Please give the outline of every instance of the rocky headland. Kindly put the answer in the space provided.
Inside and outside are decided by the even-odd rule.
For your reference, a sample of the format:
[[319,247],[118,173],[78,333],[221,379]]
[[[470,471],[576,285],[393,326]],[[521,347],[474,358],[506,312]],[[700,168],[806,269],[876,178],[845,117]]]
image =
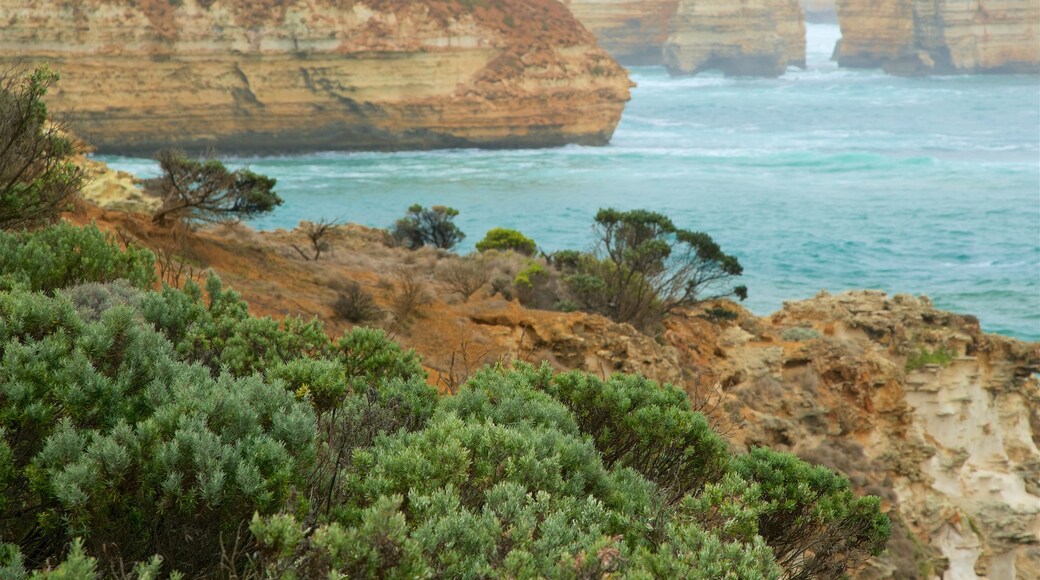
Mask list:
[[27,66],[46,61],[63,75],[60,84],[49,98],[54,109],[72,111],[73,128],[102,153],[149,154],[164,146],[246,153],[269,153],[289,151],[418,149],[448,147],[538,147],[574,143],[601,145],[609,141],[630,93],[626,73],[563,6],[551,0],[509,0],[494,3],[384,0],[351,1],[311,0],[236,2],[225,0],[75,0],[71,2],[0,0],[0,62]]
[[623,65],[662,65],[662,48],[667,39],[679,0],[561,0],[587,29],[595,34],[600,45]]
[[[434,384],[449,391],[484,364],[547,360],[558,369],[577,369],[605,375],[615,372],[637,373],[684,387],[697,407],[705,411],[738,449],[758,445],[789,451],[846,474],[859,491],[880,496],[894,524],[889,550],[858,574],[863,578],[1037,578],[1040,570],[1040,344],[984,333],[975,317],[940,311],[926,298],[859,290],[789,302],[773,315],[758,317],[731,302],[718,303],[728,317],[693,309],[670,318],[658,338],[594,314],[530,309],[487,286],[466,299],[442,275],[460,262],[459,256],[426,248],[415,252],[387,246],[384,231],[356,226],[338,227],[320,261],[306,261],[295,248],[307,246],[302,230],[258,232],[240,226],[180,232],[155,227],[145,215],[100,209],[94,204],[83,206],[73,219],[96,222],[157,250],[169,274],[173,256],[191,265],[176,275],[197,276],[211,269],[242,294],[256,314],[317,316],[336,334],[352,325],[336,315],[337,290],[349,280],[371,294],[382,313],[369,324],[388,326],[401,343],[420,352]],[[422,290],[414,324],[396,320],[405,286]],[[88,194],[112,205],[127,182],[116,175]],[[509,280],[524,258],[496,257],[488,266]]]
[[797,0],[752,0],[705,2],[693,0],[680,0],[668,39],[663,48],[663,62],[672,75],[688,75],[711,69],[718,69],[728,76],[757,76],[774,77],[782,75],[789,66],[805,67],[805,25],[802,10]]
[[672,74],[686,75],[716,68],[730,75],[753,76],[778,76],[790,65],[805,67],[805,34],[803,14],[797,0],[742,0],[735,2],[716,0],[656,0],[641,2],[626,0],[565,0],[564,2],[584,25],[596,35],[601,45],[624,65],[665,65]]
[[905,75],[971,73],[1040,73],[1040,0],[1009,0],[1004,2],[935,0],[837,0],[837,12],[843,36],[835,50],[835,58],[842,67],[882,68],[889,73]]

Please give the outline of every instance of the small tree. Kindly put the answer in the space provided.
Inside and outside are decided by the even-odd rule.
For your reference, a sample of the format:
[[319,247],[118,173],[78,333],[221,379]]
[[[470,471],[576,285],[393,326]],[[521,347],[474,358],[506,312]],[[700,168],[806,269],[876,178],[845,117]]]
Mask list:
[[182,151],[162,150],[157,155],[162,175],[145,183],[146,187],[157,193],[163,201],[162,205],[153,216],[153,222],[165,226],[168,219],[179,219],[191,222],[232,222],[250,218],[270,211],[284,202],[273,190],[276,180],[245,169],[230,171],[217,159],[191,160]]
[[503,228],[495,228],[488,231],[485,238],[476,244],[476,249],[480,252],[484,252],[490,250],[511,250],[529,256],[533,255],[537,249],[534,241],[516,230]]
[[84,180],[83,171],[69,159],[73,152],[73,143],[66,133],[62,122],[50,122],[43,98],[50,86],[59,80],[59,74],[43,66],[30,73],[9,71],[0,73],[0,230],[34,227],[55,221],[59,213],[67,208],[72,198],[81,189]]
[[431,245],[437,248],[450,250],[465,238],[465,234],[452,221],[459,213],[456,209],[445,206],[433,206],[428,209],[416,204],[409,208],[406,216],[396,221],[391,230],[391,235],[400,243],[409,249],[414,250],[426,245]]
[[330,218],[323,218],[316,222],[302,222],[300,228],[310,242],[313,255],[305,251],[295,244],[290,245],[306,260],[312,260],[317,261],[322,253],[328,250],[330,246],[329,242],[327,238],[341,225],[341,221]]
[[733,277],[741,276],[743,270],[737,258],[724,253],[708,234],[677,228],[670,219],[661,214],[643,210],[623,211],[602,208],[596,215],[594,229],[600,266],[594,274],[603,279],[608,314],[617,321],[644,321],[649,311],[663,316],[678,308],[692,306],[705,301],[730,296],[746,299],[746,286],[728,286]]

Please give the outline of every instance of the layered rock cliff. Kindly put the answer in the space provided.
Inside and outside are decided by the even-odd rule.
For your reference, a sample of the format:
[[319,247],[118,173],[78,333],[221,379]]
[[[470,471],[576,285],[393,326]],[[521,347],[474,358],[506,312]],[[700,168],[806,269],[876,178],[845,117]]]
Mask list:
[[623,65],[658,65],[662,63],[662,48],[668,37],[669,31],[679,0],[562,0],[563,4],[568,7],[587,29],[595,34],[600,45]]
[[63,75],[51,98],[52,109],[72,111],[75,130],[102,152],[148,153],[165,146],[255,153],[333,149],[341,150],[458,147],[535,147],[569,143],[606,144],[630,95],[628,77],[563,6],[553,0],[506,0],[495,3],[387,0],[299,0],[244,2],[225,0],[32,0],[0,0],[0,62],[30,64],[46,60]]
[[840,66],[853,67],[880,67],[894,74],[933,74],[996,72],[1040,72],[1040,0],[837,0],[837,11],[843,35],[834,53]]
[[805,25],[802,11],[798,0],[680,0],[668,39],[663,48],[663,60],[670,73],[677,75],[695,74],[704,70],[719,69],[728,75],[743,76],[781,76],[789,65],[805,67]]

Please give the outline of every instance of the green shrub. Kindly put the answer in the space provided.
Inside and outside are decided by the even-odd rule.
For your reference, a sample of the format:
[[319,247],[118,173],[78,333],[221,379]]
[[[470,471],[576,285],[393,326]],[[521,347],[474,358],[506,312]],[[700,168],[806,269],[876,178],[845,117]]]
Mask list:
[[759,448],[734,460],[734,471],[742,478],[759,486],[761,498],[766,504],[758,519],[758,532],[774,551],[776,560],[785,570],[789,577],[841,577],[855,569],[871,556],[880,555],[891,534],[891,522],[880,510],[880,499],[874,496],[856,497],[847,479],[824,467],[811,465],[791,455]]
[[75,149],[63,123],[49,119],[44,97],[51,86],[59,80],[59,75],[45,65],[30,72],[8,71],[0,72],[0,231],[37,227],[55,221],[60,213],[68,209],[71,201],[83,185],[84,171],[71,160]]
[[623,211],[602,208],[596,215],[593,229],[597,248],[594,252],[560,251],[550,257],[551,264],[564,274],[572,296],[560,298],[572,299],[586,310],[603,314],[618,322],[627,322],[645,330],[655,328],[663,317],[678,309],[691,307],[709,300],[732,296],[744,300],[747,294],[746,286],[729,286],[732,280],[742,274],[743,269],[736,257],[725,254],[708,234],[678,228],[664,215],[643,210]]
[[162,199],[162,204],[153,216],[153,222],[163,226],[170,220],[182,220],[188,222],[233,222],[258,216],[272,211],[284,202],[273,190],[276,180],[244,168],[232,171],[217,159],[192,160],[181,151],[161,150],[156,156],[161,172],[160,176],[145,182],[145,187]]
[[592,438],[606,465],[633,468],[661,487],[668,503],[675,503],[688,493],[696,493],[707,483],[721,479],[728,466],[729,457],[725,441],[712,431],[703,415],[692,411],[686,393],[669,385],[661,385],[637,375],[615,375],[604,381],[586,373],[572,372],[559,375],[544,385],[545,390],[566,405],[576,417],[581,431]]
[[502,251],[511,250],[531,257],[537,249],[534,241],[516,230],[501,228],[495,228],[488,231],[483,240],[476,244],[476,249],[480,252],[484,252],[490,250],[498,250]]
[[781,333],[781,337],[783,340],[799,342],[819,338],[819,332],[811,328],[805,327],[791,327],[784,329]]
[[355,281],[348,281],[343,288],[337,292],[337,298],[331,308],[337,317],[352,323],[362,323],[371,321],[377,318],[380,312],[373,297],[367,292]]
[[0,351],[4,352],[0,380],[0,423],[9,461],[4,469],[0,534],[6,538],[37,538],[20,546],[28,564],[35,566],[52,557],[74,536],[82,536],[90,553],[133,563],[157,553],[184,571],[199,571],[219,559],[221,537],[233,537],[239,522],[257,512],[268,513],[287,508],[293,486],[302,487],[315,453],[314,413],[279,384],[268,384],[255,377],[236,379],[224,374],[214,380],[205,369],[180,362],[168,341],[140,320],[128,305],[108,309],[95,324],[81,321],[69,300],[19,292],[0,294]]
[[524,288],[529,289],[533,288],[536,279],[545,272],[545,268],[538,262],[530,259],[515,277],[513,283],[519,288]]
[[64,222],[41,230],[20,233],[0,232],[0,289],[19,286],[28,290],[51,291],[79,284],[92,282],[103,283],[122,279],[139,288],[149,288],[155,284],[154,257],[150,251],[132,245],[123,250],[113,238],[93,225],[78,227]]
[[403,350],[380,330],[357,328],[332,341],[318,322],[250,317],[246,303],[212,276],[205,285],[142,293],[125,284],[82,285],[49,295],[24,289],[38,279],[25,275],[14,291],[0,291],[0,539],[0,575],[25,578],[29,570],[84,578],[130,569],[142,579],[179,570],[193,576],[317,577],[330,575],[408,577],[626,577],[757,578],[842,576],[882,549],[890,529],[876,498],[854,496],[845,478],[787,455],[760,450],[734,458],[680,390],[631,375],[600,379],[578,372],[556,374],[548,364],[479,370],[453,397],[438,397],[414,352]]
[[391,230],[392,237],[399,243],[405,247],[412,250],[428,245],[441,249],[450,250],[465,238],[465,234],[452,221],[459,213],[456,209],[444,206],[433,206],[428,209],[417,204],[410,207],[406,216],[396,221]]
[[942,367],[949,366],[955,357],[953,352],[944,346],[931,350],[924,347],[917,348],[908,356],[905,365],[906,372],[911,372],[922,368],[927,365],[938,365]]

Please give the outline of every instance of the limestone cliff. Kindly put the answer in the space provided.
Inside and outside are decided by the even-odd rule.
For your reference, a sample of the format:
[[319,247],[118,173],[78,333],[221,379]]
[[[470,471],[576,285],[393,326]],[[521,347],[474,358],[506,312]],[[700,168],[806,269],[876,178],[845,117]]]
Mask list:
[[994,72],[1040,72],[1040,0],[837,0],[837,10],[843,36],[835,51],[835,58],[842,67],[879,67],[896,74],[931,74]]
[[568,7],[587,29],[595,34],[600,45],[623,65],[661,65],[662,47],[668,36],[670,24],[675,14],[679,0],[562,0],[563,4]]
[[711,69],[721,69],[726,75],[747,76],[779,76],[791,65],[805,68],[805,24],[799,0],[680,0],[668,39],[663,48],[664,63],[670,73],[678,75],[692,74]]
[[740,446],[763,445],[792,452],[845,473],[862,490],[882,497],[895,524],[887,555],[873,561],[860,577],[977,578],[1007,579],[1040,577],[1040,382],[1040,346],[980,332],[977,319],[936,310],[927,299],[872,292],[852,292],[791,303],[769,318],[747,317],[698,342],[693,336],[708,334],[702,323],[672,323],[669,343],[683,346],[685,360],[707,364],[717,372],[726,396],[725,407],[739,423],[732,440]]
[[30,64],[46,60],[63,75],[51,101],[53,109],[73,111],[75,130],[102,152],[149,153],[164,146],[260,153],[307,150],[397,149],[450,147],[534,147],[569,143],[604,144],[610,139],[630,92],[627,76],[564,7],[553,0],[507,0],[491,3],[432,0],[299,0],[244,2],[228,0],[31,0],[0,0],[0,62]]

